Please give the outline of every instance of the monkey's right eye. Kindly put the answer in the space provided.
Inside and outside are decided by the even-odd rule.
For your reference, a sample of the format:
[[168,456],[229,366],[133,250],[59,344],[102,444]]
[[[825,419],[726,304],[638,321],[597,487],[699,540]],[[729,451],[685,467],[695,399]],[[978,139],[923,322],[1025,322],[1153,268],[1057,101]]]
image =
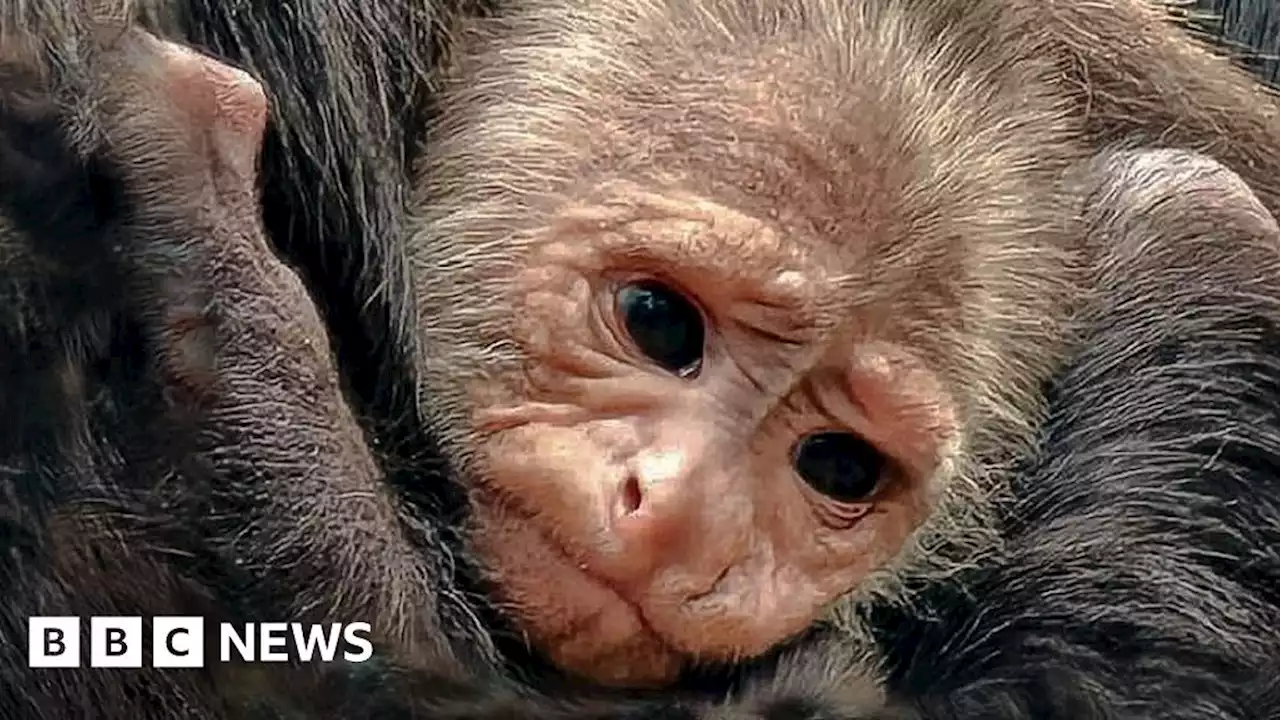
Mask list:
[[661,283],[654,281],[640,281],[624,285],[616,295],[617,311],[628,334],[636,347],[650,359],[665,369],[682,377],[692,376],[699,370],[704,351],[705,331],[700,311],[680,293]]
[[850,503],[864,502],[877,489],[886,464],[886,459],[873,445],[857,435],[846,432],[821,432],[804,437],[793,449],[793,462],[797,472],[814,490],[839,502]]

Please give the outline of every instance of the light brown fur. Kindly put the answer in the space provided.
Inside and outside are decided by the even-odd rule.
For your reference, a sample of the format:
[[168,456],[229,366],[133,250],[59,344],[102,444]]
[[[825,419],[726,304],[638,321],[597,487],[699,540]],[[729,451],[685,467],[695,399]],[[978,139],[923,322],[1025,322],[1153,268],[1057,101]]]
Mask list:
[[[621,266],[640,273],[682,265],[696,267],[695,290],[792,272],[811,295],[783,310],[808,331],[799,343],[847,357],[877,340],[907,349],[942,388],[936,407],[907,426],[932,429],[937,463],[925,491],[928,519],[908,537],[894,528],[918,524],[920,504],[881,502],[895,519],[870,530],[890,549],[857,568],[852,601],[876,595],[908,603],[902,579],[951,572],[998,548],[988,513],[1003,491],[1003,468],[1024,449],[1040,417],[1039,385],[1060,357],[1073,298],[1087,301],[1074,192],[1063,169],[1116,147],[1169,147],[1206,153],[1241,175],[1273,214],[1280,209],[1280,116],[1273,93],[1181,33],[1164,4],[1139,2],[805,2],[785,5],[718,0],[587,4],[533,1],[498,19],[467,24],[420,173],[421,229],[414,241],[420,320],[425,329],[423,405],[467,476],[486,487],[477,504],[518,524],[529,538],[548,536],[579,563],[598,532],[572,519],[593,512],[561,496],[594,472],[582,465],[615,442],[572,426],[619,411],[581,382],[571,392],[555,385],[556,374],[610,372],[569,341],[593,290],[589,274]],[[534,540],[498,539],[482,525],[477,533],[501,591],[527,626],[586,612],[513,573],[503,547]],[[713,615],[698,618],[715,629],[682,653],[724,660],[750,631]],[[589,653],[551,649],[552,657],[589,674],[610,674]],[[604,647],[600,626],[561,620],[570,627],[534,641],[555,646],[566,632],[590,635]],[[756,610],[758,638],[796,628]],[[521,451],[502,444],[510,425],[523,425]],[[874,437],[875,424],[857,430],[892,451],[895,432]],[[530,467],[546,471],[538,486],[518,487]],[[661,256],[664,234],[681,237],[673,254]],[[854,613],[837,613],[852,633],[861,632]],[[507,279],[537,276],[537,293]],[[647,671],[659,676],[674,666],[669,657]],[[731,487],[716,485],[711,495],[736,500]],[[509,406],[501,423],[489,423],[494,406]]]
[[[853,564],[807,571],[839,578],[814,598],[900,596],[904,571],[944,573],[992,546],[987,496],[999,490],[997,465],[1026,447],[1041,414],[1039,385],[1056,367],[1079,264],[1071,194],[1058,186],[1067,166],[1087,156],[1069,106],[1052,92],[1054,69],[1036,32],[979,11],[936,38],[924,17],[884,4],[814,1],[790,3],[651,1],[604,3],[530,2],[498,19],[467,25],[442,102],[442,120],[427,137],[415,261],[422,328],[425,408],[465,473],[493,493],[478,500],[481,517],[496,512],[478,534],[505,598],[557,660],[584,674],[664,677],[681,663],[664,656],[652,668],[616,668],[598,654],[617,652],[598,621],[547,633],[539,624],[592,612],[562,598],[570,590],[537,591],[537,578],[523,579],[512,549],[536,543],[530,524],[579,559],[594,532],[567,520],[590,512],[568,487],[590,455],[610,446],[590,437],[592,418],[626,410],[594,406],[588,382],[567,396],[554,387],[582,314],[598,272],[656,272],[700,294],[737,279],[757,295],[769,275],[795,278],[789,299],[767,303],[790,323],[784,334],[804,350],[772,357],[767,393],[781,404],[804,378],[857,359],[925,372],[916,382],[890,376],[866,387],[936,387],[893,411],[901,418],[933,402],[926,414],[876,438],[874,421],[862,433],[890,447],[908,429],[926,430],[927,446],[897,456],[931,459],[877,506],[888,514]],[[750,608],[753,590],[739,588],[727,610],[693,614],[686,622],[710,624],[700,641],[683,640],[686,657],[724,660],[757,652],[806,626],[813,615],[779,618]],[[514,451],[475,417],[529,401],[515,423],[531,438],[561,437],[522,452],[516,466],[492,466]],[[520,467],[561,468],[533,489],[512,485]],[[523,534],[495,540],[511,502]],[[777,587],[753,574],[762,594],[800,592],[796,581]],[[981,40],[999,53],[971,55],[967,44]],[[587,360],[566,373],[609,373]],[[590,653],[579,649],[573,631],[595,637]],[[723,422],[762,423],[771,411],[766,402],[762,414]],[[518,280],[533,275],[543,282],[533,294]],[[707,540],[703,553],[741,541]],[[938,553],[940,542],[960,547],[959,555]]]

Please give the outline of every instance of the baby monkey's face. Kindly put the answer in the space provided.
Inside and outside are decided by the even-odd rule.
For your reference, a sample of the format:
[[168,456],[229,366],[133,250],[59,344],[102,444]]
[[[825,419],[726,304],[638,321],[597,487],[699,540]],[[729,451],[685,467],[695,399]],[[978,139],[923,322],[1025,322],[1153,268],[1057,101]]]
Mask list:
[[[852,276],[832,249],[788,238],[732,209],[693,198],[625,192],[604,203],[565,211],[550,228],[524,244],[517,272],[490,287],[503,289],[491,305],[502,312],[506,337],[486,339],[491,352],[472,354],[461,402],[468,414],[463,472],[474,480],[475,547],[492,576],[499,601],[534,642],[563,668],[598,681],[627,685],[663,682],[690,663],[740,660],[755,655],[804,630],[833,602],[898,553],[907,537],[928,513],[931,482],[956,431],[955,406],[936,375],[903,339],[912,324],[889,297],[878,303],[865,282],[856,296],[844,291]],[[440,383],[444,368],[427,370]]]

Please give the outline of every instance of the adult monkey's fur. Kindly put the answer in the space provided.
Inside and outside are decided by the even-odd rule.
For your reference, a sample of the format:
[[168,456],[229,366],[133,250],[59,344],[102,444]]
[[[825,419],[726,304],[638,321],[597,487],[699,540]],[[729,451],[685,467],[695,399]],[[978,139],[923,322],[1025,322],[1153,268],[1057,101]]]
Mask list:
[[[278,113],[298,125],[269,141],[266,184],[269,229],[287,254],[300,262],[327,314],[355,399],[385,448],[392,482],[402,476],[405,493],[423,491],[423,468],[414,461],[430,457],[430,448],[415,437],[411,379],[402,341],[411,331],[404,314],[403,277],[399,207],[413,133],[403,132],[426,107],[402,100],[426,96],[413,67],[431,65],[430,48],[416,41],[428,35],[431,20],[420,7],[393,3],[292,3],[293,15],[280,14],[260,28],[247,23],[230,3],[212,1],[186,8],[187,17],[164,18],[162,23],[237,61],[245,60],[235,47],[256,56],[256,62],[245,62],[272,90]],[[234,544],[219,555],[176,561],[190,577],[226,577],[211,586],[235,590],[244,607],[229,603],[233,613],[282,601],[290,608],[295,585],[277,585],[273,567],[257,563],[251,552],[241,559]],[[1247,694],[1226,695],[1222,687],[1247,693],[1256,679],[1243,670],[1231,676],[1206,659],[1200,685],[1183,676],[1181,688],[1204,688],[1195,698],[1204,703],[1239,703],[1221,712],[1260,710]],[[903,674],[907,686],[944,687],[955,657],[939,650],[935,657],[947,666],[930,668],[925,660],[936,655],[913,655]],[[1269,397],[1269,355],[1259,354],[1261,376],[1229,390],[1230,398]],[[1212,355],[1247,356],[1267,349],[1224,329],[1223,348],[1206,339]],[[1264,414],[1236,428],[1267,458],[1274,450]],[[42,682],[8,677],[2,690],[33,697]],[[193,716],[215,716],[216,710],[192,704],[199,691],[188,689],[193,695],[181,701]],[[1234,320],[1208,314],[1203,322],[1222,329]],[[338,82],[307,88],[308,78],[332,75]],[[1267,576],[1266,556],[1243,571]],[[366,96],[374,88],[388,92],[386,102],[370,102]],[[1169,419],[1178,439],[1186,437],[1182,417]],[[1275,547],[1274,539],[1252,538],[1248,548]],[[442,598],[442,612],[462,611],[465,605]],[[1152,383],[1153,403],[1162,403],[1166,386]],[[1089,389],[1094,378],[1085,362],[1080,387]],[[800,716],[795,707],[777,709],[780,717]],[[1117,351],[1113,344],[1099,341],[1098,354]],[[17,700],[1,695],[2,707],[22,707]],[[459,648],[472,640],[483,653],[483,638],[461,638]],[[1128,377],[1116,381],[1128,394],[1134,391]],[[384,362],[376,366],[367,359],[371,348]],[[1196,711],[1194,703],[1184,702],[1169,707]],[[22,648],[20,627],[9,647]],[[445,621],[444,625],[465,631],[467,624]],[[1236,418],[1248,418],[1244,410],[1231,406]],[[450,504],[450,497],[432,498],[428,502]],[[1265,651],[1247,656],[1265,662]],[[965,670],[983,667],[981,662],[960,667]],[[377,138],[370,142],[352,142],[352,138]],[[1130,329],[1148,327],[1143,319]]]

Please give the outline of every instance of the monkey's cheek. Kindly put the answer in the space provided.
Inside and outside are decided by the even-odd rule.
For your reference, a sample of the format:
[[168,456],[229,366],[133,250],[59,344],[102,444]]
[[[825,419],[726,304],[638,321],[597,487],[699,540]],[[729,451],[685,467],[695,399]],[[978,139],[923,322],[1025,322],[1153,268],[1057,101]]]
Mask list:
[[562,552],[550,544],[528,519],[503,511],[491,503],[474,503],[474,546],[484,561],[502,606],[536,646],[561,669],[599,683],[623,686],[661,685],[672,681],[678,673],[684,661],[645,626],[636,608],[623,600],[618,594],[586,574]]

